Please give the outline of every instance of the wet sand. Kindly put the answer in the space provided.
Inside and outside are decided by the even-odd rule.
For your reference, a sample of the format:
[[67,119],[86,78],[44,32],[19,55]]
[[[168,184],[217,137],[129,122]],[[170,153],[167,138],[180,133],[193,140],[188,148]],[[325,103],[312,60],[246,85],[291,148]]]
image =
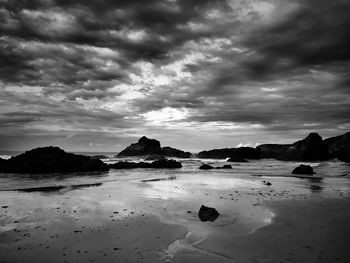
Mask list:
[[[348,176],[316,179],[284,177],[231,176],[230,172],[188,172],[184,173],[163,170],[150,172],[147,176],[121,176],[119,172],[111,172],[102,182],[80,183],[69,181],[56,181],[56,185],[38,185],[34,187],[19,187],[0,191],[0,263],[33,262],[289,262],[347,262],[350,257],[350,209],[349,180]],[[216,208],[221,215],[213,222],[201,222],[197,214],[201,204]],[[266,185],[267,180],[273,185]]]

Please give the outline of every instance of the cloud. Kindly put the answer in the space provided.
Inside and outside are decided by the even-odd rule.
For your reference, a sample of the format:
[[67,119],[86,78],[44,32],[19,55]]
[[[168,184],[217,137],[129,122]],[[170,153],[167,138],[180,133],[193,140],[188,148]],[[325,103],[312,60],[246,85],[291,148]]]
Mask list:
[[[117,150],[134,138],[145,134],[151,137],[158,137],[179,147],[185,146],[197,149],[203,144],[225,146],[228,140],[232,145],[284,140],[290,138],[299,138],[309,131],[317,130],[327,136],[341,133],[349,127],[349,75],[350,4],[344,0],[335,1],[318,0],[294,1],[268,0],[148,0],[111,1],[54,0],[14,1],[0,1],[0,115],[2,136],[18,136],[13,140],[18,147],[38,143],[38,137],[44,136],[49,144],[51,139],[72,148],[89,149],[89,144],[110,146],[109,150]],[[0,148],[12,145],[0,143]],[[117,143],[111,143],[114,137]]]

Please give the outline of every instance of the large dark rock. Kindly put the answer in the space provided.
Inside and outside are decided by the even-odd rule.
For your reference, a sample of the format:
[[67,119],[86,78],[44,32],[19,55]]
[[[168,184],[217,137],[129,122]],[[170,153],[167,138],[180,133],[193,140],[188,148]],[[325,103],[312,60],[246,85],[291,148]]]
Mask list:
[[226,161],[229,162],[250,162],[247,160],[242,158],[238,158],[232,157],[234,158],[230,158]]
[[316,133],[310,133],[305,139],[298,141],[294,143],[289,147],[288,147],[286,151],[279,156],[279,159],[283,160],[306,161],[321,161],[329,159],[328,148],[326,144],[322,139],[320,135]]
[[200,158],[220,159],[223,159],[231,157],[235,152],[237,150],[234,148],[224,148],[222,149],[215,149],[206,151],[202,151],[197,154],[197,157]]
[[117,169],[125,169],[144,168],[181,168],[182,164],[180,162],[173,160],[169,160],[165,159],[163,160],[157,160],[151,163],[145,162],[137,162],[139,163],[134,162],[130,162],[122,161],[109,165],[110,168]]
[[155,155],[151,155],[145,158],[146,161],[152,161],[159,160],[163,160],[166,158],[162,155],[157,154]]
[[203,164],[198,168],[202,170],[207,170],[214,169],[214,167],[210,165],[206,164]]
[[232,169],[232,166],[230,165],[222,165],[224,166],[216,167],[214,168],[216,169]]
[[295,168],[292,172],[292,174],[304,174],[311,175],[315,173],[316,172],[314,172],[312,167],[308,165],[305,165],[301,164],[301,165]]
[[287,150],[287,149],[292,146],[289,144],[263,144],[256,147],[256,148],[260,150],[260,158],[269,158],[280,159],[281,157]]
[[260,149],[249,147],[240,147],[235,149],[237,150],[230,156],[230,157],[234,159],[259,159],[260,157]]
[[232,148],[214,149],[212,150],[199,152],[196,157],[202,158],[223,159],[227,158],[240,159],[259,159],[260,157],[260,150],[258,149],[253,148],[249,147],[241,147],[237,148]]
[[108,166],[100,160],[94,159],[88,156],[78,155],[66,152],[60,148],[51,146],[51,147],[36,148],[14,157],[12,157],[8,160],[4,162],[4,165],[0,165],[0,172],[19,173],[52,173],[75,172],[100,171],[104,171],[108,170]]
[[131,156],[148,156],[146,155],[155,156],[155,155],[169,157],[190,158],[192,154],[188,152],[185,152],[181,150],[170,147],[163,147],[162,149],[159,141],[154,139],[150,139],[144,136],[143,137],[139,139],[137,143],[133,143],[122,151],[117,155],[118,157]]
[[168,147],[162,147],[161,150],[163,155],[169,157],[189,158],[193,156],[192,155],[190,152],[186,152],[175,148],[170,147],[166,146]]
[[218,212],[215,208],[207,207],[203,205],[202,205],[199,210],[198,215],[201,221],[205,222],[208,221],[212,222],[215,221],[220,214]]
[[326,143],[331,158],[337,158],[342,161],[346,162],[350,162],[350,132],[349,132],[342,135],[325,139],[324,142]]

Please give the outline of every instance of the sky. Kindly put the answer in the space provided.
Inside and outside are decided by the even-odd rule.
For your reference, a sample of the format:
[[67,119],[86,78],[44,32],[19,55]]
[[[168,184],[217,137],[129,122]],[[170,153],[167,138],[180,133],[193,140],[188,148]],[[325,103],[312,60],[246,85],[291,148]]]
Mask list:
[[289,143],[305,137],[310,132],[317,132],[324,137],[339,135],[350,130],[350,1],[346,0],[163,0],[30,0],[0,0],[0,150],[26,150],[40,146],[55,145],[69,151],[119,151],[143,135],[160,140],[161,144],[195,152],[214,148],[252,146],[264,143]]

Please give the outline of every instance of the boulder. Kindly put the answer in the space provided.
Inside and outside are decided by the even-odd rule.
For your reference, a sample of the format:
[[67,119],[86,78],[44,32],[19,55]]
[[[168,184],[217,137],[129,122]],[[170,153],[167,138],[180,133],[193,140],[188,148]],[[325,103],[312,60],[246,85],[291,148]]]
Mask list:
[[104,171],[108,170],[108,166],[100,160],[94,159],[88,156],[79,155],[68,153],[57,147],[47,147],[37,148],[11,158],[7,160],[5,165],[0,167],[0,172],[19,173],[53,173],[76,172],[101,171]]
[[163,155],[169,157],[187,158],[193,157],[191,156],[193,155],[189,152],[186,152],[178,149],[167,146],[168,147],[162,147],[161,150]]
[[197,157],[200,158],[220,159],[225,159],[230,157],[233,156],[236,150],[235,148],[225,148],[223,149],[215,149],[207,151],[202,151],[197,154]]
[[342,161],[346,162],[350,162],[350,132],[349,132],[342,135],[325,139],[324,141],[328,148],[329,153],[331,158],[337,158]]
[[125,169],[144,168],[181,168],[182,164],[180,162],[173,160],[169,160],[165,159],[163,160],[157,160],[151,163],[145,162],[137,162],[139,163],[134,162],[130,162],[122,161],[109,165],[110,168],[117,169]]
[[256,147],[256,148],[260,150],[260,158],[270,158],[279,159],[287,150],[287,149],[292,146],[289,144],[263,144]]
[[313,170],[313,168],[309,165],[305,165],[301,164],[301,165],[295,168],[292,172],[292,174],[304,174],[311,175],[315,173]]
[[117,155],[118,157],[129,156],[135,156],[150,155],[154,155],[156,154],[161,156],[162,152],[159,141],[154,139],[150,139],[144,136],[139,139],[137,143],[133,143],[122,151]]
[[287,148],[286,152],[282,153],[278,158],[282,160],[307,161],[321,161],[329,159],[328,148],[320,135],[316,133],[310,133],[305,139],[295,142],[291,146]]
[[234,159],[259,159],[260,157],[260,149],[249,147],[238,147],[240,148],[236,148],[236,149],[232,155],[230,157]]
[[234,157],[230,158],[226,161],[229,162],[250,162],[248,160],[241,158],[237,158]]
[[198,168],[202,170],[207,170],[214,169],[214,167],[210,165],[206,164],[203,164]]
[[212,222],[215,221],[220,214],[218,212],[215,208],[207,207],[203,205],[202,205],[199,210],[198,215],[201,221],[205,222],[208,221]]

